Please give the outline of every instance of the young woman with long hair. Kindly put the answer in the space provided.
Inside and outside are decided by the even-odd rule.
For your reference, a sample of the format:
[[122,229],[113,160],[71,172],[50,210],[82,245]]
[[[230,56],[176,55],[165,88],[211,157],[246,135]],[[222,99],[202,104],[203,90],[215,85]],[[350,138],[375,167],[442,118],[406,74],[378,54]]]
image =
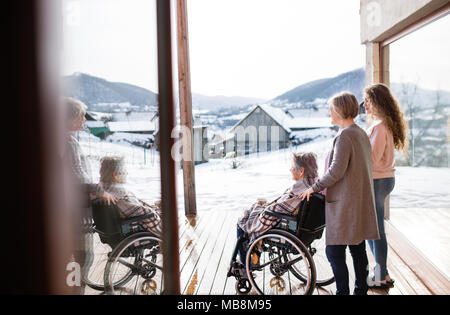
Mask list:
[[375,199],[378,225],[380,236],[380,240],[372,240],[368,241],[370,247],[375,259],[376,263],[372,285],[374,287],[389,287],[393,286],[394,280],[390,278],[387,268],[387,254],[388,248],[384,225],[385,209],[385,202],[387,197],[392,191],[395,185],[395,171],[394,150],[407,151],[408,146],[407,133],[407,123],[401,108],[398,102],[393,95],[388,86],[381,84],[374,84],[364,89],[364,105],[371,124],[367,131],[372,147],[372,161]]

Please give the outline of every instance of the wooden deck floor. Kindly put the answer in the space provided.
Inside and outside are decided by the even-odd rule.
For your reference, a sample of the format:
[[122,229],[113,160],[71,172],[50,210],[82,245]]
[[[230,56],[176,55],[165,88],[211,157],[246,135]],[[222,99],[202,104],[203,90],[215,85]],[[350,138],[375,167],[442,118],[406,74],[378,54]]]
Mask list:
[[[189,220],[181,214],[179,219],[180,253],[180,267],[181,271],[180,280],[182,293],[188,295],[194,294],[199,295],[235,295],[235,281],[233,277],[227,278],[227,273],[231,257],[236,241],[236,223],[241,211],[210,211],[201,213],[193,220]],[[388,290],[374,289],[369,290],[369,295],[427,295],[432,293],[411,268],[410,269],[391,247],[388,258],[388,267],[391,277],[396,280],[394,288]],[[314,294],[323,295],[329,295],[335,293],[335,284],[315,289]],[[350,283],[354,283],[354,277],[351,256],[347,254],[350,277]],[[367,248],[369,259],[372,268],[374,264],[369,248]],[[100,294],[101,292],[88,289],[85,294]]]
[[450,279],[450,230],[448,227],[450,223],[450,208],[395,208],[390,210],[390,222],[418,249],[445,275]]

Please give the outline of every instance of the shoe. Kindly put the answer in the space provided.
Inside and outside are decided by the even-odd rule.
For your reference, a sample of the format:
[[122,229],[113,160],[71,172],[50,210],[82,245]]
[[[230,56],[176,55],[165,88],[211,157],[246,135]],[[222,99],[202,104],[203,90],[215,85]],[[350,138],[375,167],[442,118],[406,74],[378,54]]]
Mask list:
[[[386,280],[386,284],[394,285],[395,281],[395,280],[391,278],[388,280]],[[373,281],[371,282],[376,282],[375,277],[374,275],[371,279]]]
[[245,266],[242,265],[244,264],[238,263],[237,263],[232,267],[231,272],[234,276],[238,276],[242,278],[248,278]]
[[373,277],[372,280],[373,281],[369,284],[368,285],[369,288],[374,288],[385,289],[392,288],[394,285],[392,281],[386,281],[386,283],[380,282],[375,281]]
[[395,281],[395,280],[391,278],[388,280],[386,280],[386,283],[393,285],[394,285]]

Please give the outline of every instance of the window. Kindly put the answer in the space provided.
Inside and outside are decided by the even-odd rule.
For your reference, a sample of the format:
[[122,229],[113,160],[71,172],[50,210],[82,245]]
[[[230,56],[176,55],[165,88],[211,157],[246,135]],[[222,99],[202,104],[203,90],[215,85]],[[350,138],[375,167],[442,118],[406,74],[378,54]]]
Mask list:
[[450,267],[448,263],[448,242],[450,235],[447,225],[450,209],[450,196],[449,192],[450,180],[450,84],[449,76],[450,70],[450,40],[447,34],[450,30],[450,16],[446,16],[390,45],[390,75],[391,87],[401,104],[408,122],[410,146],[407,154],[396,156],[397,167],[396,186],[392,195],[390,216],[392,223],[410,239],[437,267],[450,276]]
[[[112,185],[103,185],[103,189],[114,193],[122,202],[116,206],[122,218],[142,215],[157,207],[161,196],[159,152],[157,151],[158,89],[156,26],[156,1],[140,0],[65,0],[63,7],[64,24],[63,79],[65,96],[81,101],[87,106],[84,127],[71,130],[80,148],[79,152],[86,164],[92,184],[105,183],[106,177],[111,178],[118,188]],[[108,241],[99,233],[85,236],[88,245],[85,249],[93,252],[93,260],[86,272],[90,284],[86,289],[87,294],[98,294],[102,292],[91,288],[103,285],[103,276],[108,256],[116,242]],[[148,282],[136,275],[124,279],[123,293],[129,290],[133,293],[161,293],[162,281],[161,271],[155,269],[156,274]],[[114,176],[108,176],[117,170],[114,165],[103,173],[102,160],[106,157],[123,157],[123,165]],[[124,264],[114,272],[127,274]],[[161,263],[160,256],[154,255],[153,263]]]

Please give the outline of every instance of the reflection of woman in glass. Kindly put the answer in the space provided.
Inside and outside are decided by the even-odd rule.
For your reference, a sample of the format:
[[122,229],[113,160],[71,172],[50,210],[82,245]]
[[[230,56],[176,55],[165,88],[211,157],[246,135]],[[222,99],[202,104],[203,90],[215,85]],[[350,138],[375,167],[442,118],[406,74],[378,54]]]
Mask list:
[[130,191],[126,187],[126,177],[127,173],[125,167],[124,159],[121,157],[105,157],[101,159],[100,176],[100,184],[104,190],[115,196],[117,208],[119,209],[119,213],[122,218],[128,218],[140,216],[148,214],[153,214],[153,217],[144,219],[141,223],[144,228],[158,236],[160,236],[162,232],[160,209],[157,205],[150,205],[138,198]]
[[375,199],[380,239],[368,241],[370,247],[376,261],[375,274],[373,281],[373,286],[378,287],[389,287],[393,285],[394,280],[390,278],[387,269],[387,251],[388,249],[384,225],[385,209],[385,202],[386,198],[393,190],[395,183],[394,154],[394,149],[406,151],[408,145],[407,138],[407,125],[400,107],[398,103],[387,86],[383,84],[375,84],[368,87],[364,90],[364,104],[367,115],[371,118],[372,122],[371,126],[367,129],[367,133],[370,139],[372,150],[372,157]]
[[[75,225],[81,219],[80,225],[75,227],[78,231],[79,235],[74,254],[74,260],[82,266],[81,272],[83,277],[87,272],[92,264],[93,256],[93,245],[92,234],[85,231],[83,225],[91,216],[88,211],[89,207],[90,199],[95,198],[103,198],[108,204],[115,203],[115,197],[102,189],[100,186],[93,184],[90,169],[89,162],[75,136],[75,132],[83,130],[87,106],[80,101],[67,97],[64,101],[67,113],[67,118],[66,122],[67,126],[67,144],[66,157],[79,186],[77,187],[80,191],[79,196],[84,199],[80,203],[80,213],[74,215],[77,219]],[[83,283],[80,294],[84,291],[84,281]]]
[[67,125],[68,130],[67,141],[69,146],[68,153],[73,171],[77,179],[82,185],[83,192],[89,193],[95,197],[99,197],[104,198],[107,203],[115,202],[114,196],[106,192],[97,185],[93,184],[91,174],[89,163],[78,141],[74,135],[75,132],[83,130],[84,126],[86,111],[87,108],[85,104],[78,100],[71,98],[67,98],[65,99],[67,114],[68,114]]

